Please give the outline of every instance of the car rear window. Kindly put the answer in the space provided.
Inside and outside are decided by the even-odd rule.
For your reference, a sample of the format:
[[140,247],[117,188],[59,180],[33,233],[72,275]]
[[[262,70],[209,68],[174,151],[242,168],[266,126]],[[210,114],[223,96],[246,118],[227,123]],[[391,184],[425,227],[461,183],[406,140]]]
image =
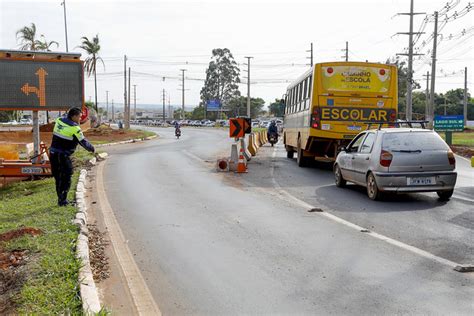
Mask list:
[[449,149],[447,145],[441,137],[437,134],[433,132],[401,132],[399,133],[388,133],[383,136],[382,148],[386,150],[444,150]]

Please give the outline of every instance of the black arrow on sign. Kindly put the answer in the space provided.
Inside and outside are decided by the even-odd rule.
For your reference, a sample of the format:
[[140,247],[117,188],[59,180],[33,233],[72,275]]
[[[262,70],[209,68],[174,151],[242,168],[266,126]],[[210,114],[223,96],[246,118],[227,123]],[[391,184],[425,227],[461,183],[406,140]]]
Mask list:
[[242,131],[242,126],[240,125],[239,120],[232,120],[233,124],[235,127],[235,128],[232,134],[231,133],[231,137],[238,137],[240,134],[241,129]]

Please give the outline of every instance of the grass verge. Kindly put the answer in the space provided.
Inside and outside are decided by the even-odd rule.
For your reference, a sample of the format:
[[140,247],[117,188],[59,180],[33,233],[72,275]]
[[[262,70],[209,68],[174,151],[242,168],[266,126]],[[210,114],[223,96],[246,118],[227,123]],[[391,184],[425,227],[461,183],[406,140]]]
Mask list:
[[[42,234],[35,237],[25,235],[19,238],[10,240],[2,245],[5,250],[27,250],[26,261],[27,275],[18,293],[14,293],[12,298],[17,314],[80,314],[82,310],[78,284],[78,273],[81,262],[75,257],[75,248],[78,232],[78,228],[71,223],[77,210],[72,206],[58,207],[53,178],[43,180],[20,182],[0,189],[0,234],[9,231],[25,226],[40,229]],[[73,177],[72,189],[76,186],[78,175],[77,172]],[[74,189],[69,194],[69,199],[74,199]]]
[[[468,132],[464,131],[466,132],[453,132],[452,137],[453,135],[453,145],[461,146],[474,147],[474,132]],[[439,132],[439,134],[444,140],[445,138],[445,133],[443,132]]]

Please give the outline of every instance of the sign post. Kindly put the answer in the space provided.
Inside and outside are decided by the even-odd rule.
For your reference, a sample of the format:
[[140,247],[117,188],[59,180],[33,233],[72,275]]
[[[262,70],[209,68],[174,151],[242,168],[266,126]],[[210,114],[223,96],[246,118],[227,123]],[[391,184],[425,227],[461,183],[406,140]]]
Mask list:
[[445,140],[448,145],[452,145],[452,132],[462,132],[464,129],[464,115],[435,115],[434,124],[434,130],[438,132],[445,132]]

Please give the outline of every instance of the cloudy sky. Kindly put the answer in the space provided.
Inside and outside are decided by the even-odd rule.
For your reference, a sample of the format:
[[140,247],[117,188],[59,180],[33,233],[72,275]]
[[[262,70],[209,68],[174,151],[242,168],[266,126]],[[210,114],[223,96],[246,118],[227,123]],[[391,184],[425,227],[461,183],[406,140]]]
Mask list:
[[[137,103],[161,104],[161,93],[164,88],[171,104],[181,104],[180,69],[186,69],[186,105],[193,106],[198,104],[206,68],[213,48],[229,48],[241,68],[241,81],[246,81],[245,56],[253,56],[251,64],[251,95],[263,98],[268,103],[282,96],[288,83],[307,70],[310,42],[314,42],[314,62],[343,60],[345,42],[349,41],[349,60],[382,62],[405,50],[408,42],[407,35],[394,36],[395,32],[408,32],[409,20],[408,16],[395,16],[399,12],[409,12],[409,0],[315,0],[311,1],[225,0],[214,1],[192,0],[159,1],[143,0],[67,0],[69,50],[77,52],[81,36],[92,37],[99,33],[105,69],[101,66],[98,71],[99,102],[105,102],[105,91],[109,90],[109,98],[117,103],[123,101],[123,54],[129,57],[128,65],[132,68],[132,84],[137,85]],[[468,66],[468,87],[472,92],[474,65],[474,8],[464,16],[460,14],[469,4],[464,0],[447,0],[451,8],[439,21],[450,20],[446,23],[440,23],[442,38],[439,44],[436,92],[442,92],[454,88],[463,87],[464,78],[463,69]],[[10,49],[19,47],[14,34],[18,29],[33,22],[37,25],[38,34],[44,34],[47,39],[59,42],[58,50],[65,51],[64,25],[62,0],[0,0],[0,48]],[[433,22],[423,23],[424,15],[415,16],[415,31],[426,24],[423,35],[416,42],[417,51],[426,54],[414,60],[415,77],[424,88],[423,74],[430,69],[430,54],[433,42],[428,39],[433,31]],[[437,10],[445,12],[446,0],[415,0],[415,11],[431,14]],[[86,99],[94,97],[92,78],[86,78]],[[241,85],[240,90],[244,96],[247,92],[246,85]],[[452,18],[457,10],[458,18]]]

